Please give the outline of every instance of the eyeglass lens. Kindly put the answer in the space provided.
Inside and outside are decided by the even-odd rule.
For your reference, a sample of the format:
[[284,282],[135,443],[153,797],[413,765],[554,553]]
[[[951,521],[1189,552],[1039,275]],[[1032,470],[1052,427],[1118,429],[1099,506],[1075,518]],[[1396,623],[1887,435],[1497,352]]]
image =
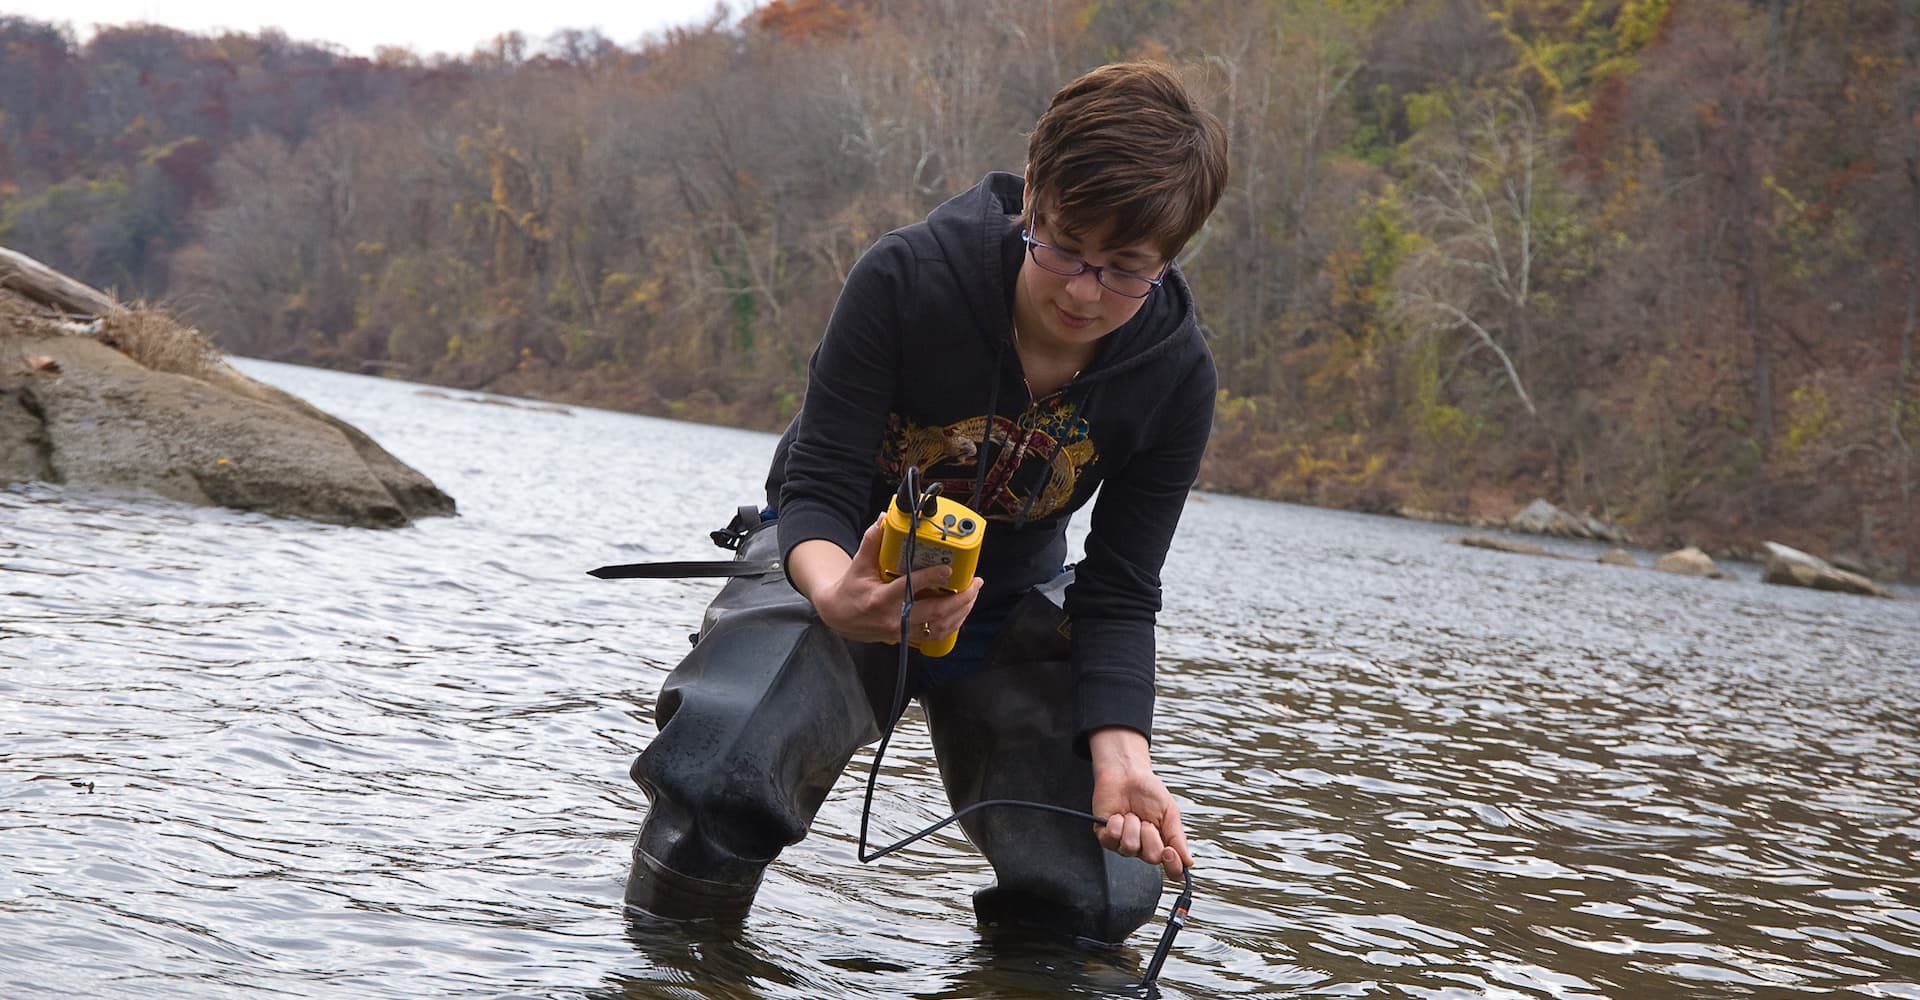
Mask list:
[[1096,281],[1103,287],[1122,295],[1137,298],[1146,296],[1155,285],[1146,278],[1114,271],[1109,267],[1091,265],[1086,260],[1035,240],[1028,241],[1036,262],[1047,270],[1070,277],[1091,269],[1095,274]]

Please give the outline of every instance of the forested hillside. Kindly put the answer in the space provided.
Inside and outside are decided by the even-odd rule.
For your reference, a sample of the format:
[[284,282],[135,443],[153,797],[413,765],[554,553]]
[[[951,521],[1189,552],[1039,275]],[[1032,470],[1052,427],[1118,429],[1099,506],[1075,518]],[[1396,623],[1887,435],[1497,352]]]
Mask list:
[[790,416],[841,275],[870,242],[996,168],[1019,169],[1028,127],[1056,86],[1100,61],[1146,56],[1179,64],[1232,131],[1233,185],[1184,258],[1224,381],[1206,486],[1343,507],[1503,516],[1537,495],[1614,519],[1648,542],[1750,549],[1764,537],[1911,575],[1920,570],[1920,371],[1920,5],[1899,0],[778,0],[739,21],[691,26],[626,48],[594,34],[501,38],[489,51],[431,63],[397,49],[370,61],[274,35],[202,37],[149,26],[106,30],[81,45],[68,27],[0,17],[0,241],[100,286],[172,304],[232,352],[769,428]]

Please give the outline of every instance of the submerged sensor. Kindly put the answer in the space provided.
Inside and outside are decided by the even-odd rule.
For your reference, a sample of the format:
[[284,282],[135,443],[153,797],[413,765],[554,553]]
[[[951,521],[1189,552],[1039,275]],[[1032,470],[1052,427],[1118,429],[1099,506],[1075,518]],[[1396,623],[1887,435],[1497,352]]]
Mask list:
[[[947,582],[938,589],[959,594],[972,584],[985,531],[985,519],[965,505],[939,495],[935,489],[916,497],[904,488],[887,507],[879,560],[883,575],[888,581],[913,571],[944,565],[953,567]],[[930,636],[909,644],[926,656],[943,657],[955,647],[958,631],[941,636]]]

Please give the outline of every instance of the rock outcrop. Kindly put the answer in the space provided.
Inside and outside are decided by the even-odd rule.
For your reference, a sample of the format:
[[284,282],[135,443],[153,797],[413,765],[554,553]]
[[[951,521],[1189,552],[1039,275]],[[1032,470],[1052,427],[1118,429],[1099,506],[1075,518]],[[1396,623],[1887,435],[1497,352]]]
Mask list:
[[1563,559],[1572,558],[1563,554],[1552,551],[1535,544],[1479,535],[1469,535],[1454,539],[1455,543],[1465,546],[1517,554]]
[[1769,540],[1763,544],[1765,555],[1764,582],[1871,596],[1891,598],[1895,596],[1891,591],[1863,575],[1838,568],[1808,553]]
[[1629,542],[1630,538],[1624,531],[1595,517],[1570,513],[1542,499],[1536,499],[1508,521],[1509,530],[1564,538],[1595,539],[1617,543]]
[[1662,555],[1654,562],[1654,570],[1682,575],[1718,579],[1726,575],[1719,569],[1711,557],[1697,547],[1690,546],[1685,548]]
[[392,456],[358,429],[277,388],[255,381],[229,366],[204,338],[153,310],[131,310],[18,254],[0,250],[0,483],[39,480],[115,492],[150,493],[184,501],[372,527],[397,527],[418,517],[453,514],[455,502],[424,476]]
[[[1898,595],[1864,575],[1839,568],[1807,553],[1770,541],[1764,543],[1765,557],[1764,582],[1896,599]],[[1696,547],[1691,546],[1659,556],[1652,565],[1655,570],[1680,575],[1717,579],[1727,576],[1707,553]],[[1450,539],[1455,544],[1516,554],[1563,559],[1574,558],[1535,544],[1482,535],[1468,535]],[[1615,547],[1598,557],[1599,563],[1628,567],[1640,565],[1631,552]]]

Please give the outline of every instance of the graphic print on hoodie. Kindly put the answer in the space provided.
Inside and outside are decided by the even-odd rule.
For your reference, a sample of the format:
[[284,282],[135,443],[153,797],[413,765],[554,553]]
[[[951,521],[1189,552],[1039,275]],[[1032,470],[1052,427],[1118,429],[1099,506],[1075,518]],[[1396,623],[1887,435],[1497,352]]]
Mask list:
[[[966,498],[970,506],[993,521],[1000,514],[1019,523],[1029,519],[1042,520],[1060,511],[1071,499],[1082,471],[1098,459],[1088,421],[1080,416],[1078,406],[1050,397],[1016,418],[994,414],[990,431],[984,415],[937,427],[921,427],[895,413],[890,415],[880,465],[896,483],[909,465],[923,470],[923,483],[938,483],[947,497]],[[979,441],[990,441],[987,469],[978,469]]]

